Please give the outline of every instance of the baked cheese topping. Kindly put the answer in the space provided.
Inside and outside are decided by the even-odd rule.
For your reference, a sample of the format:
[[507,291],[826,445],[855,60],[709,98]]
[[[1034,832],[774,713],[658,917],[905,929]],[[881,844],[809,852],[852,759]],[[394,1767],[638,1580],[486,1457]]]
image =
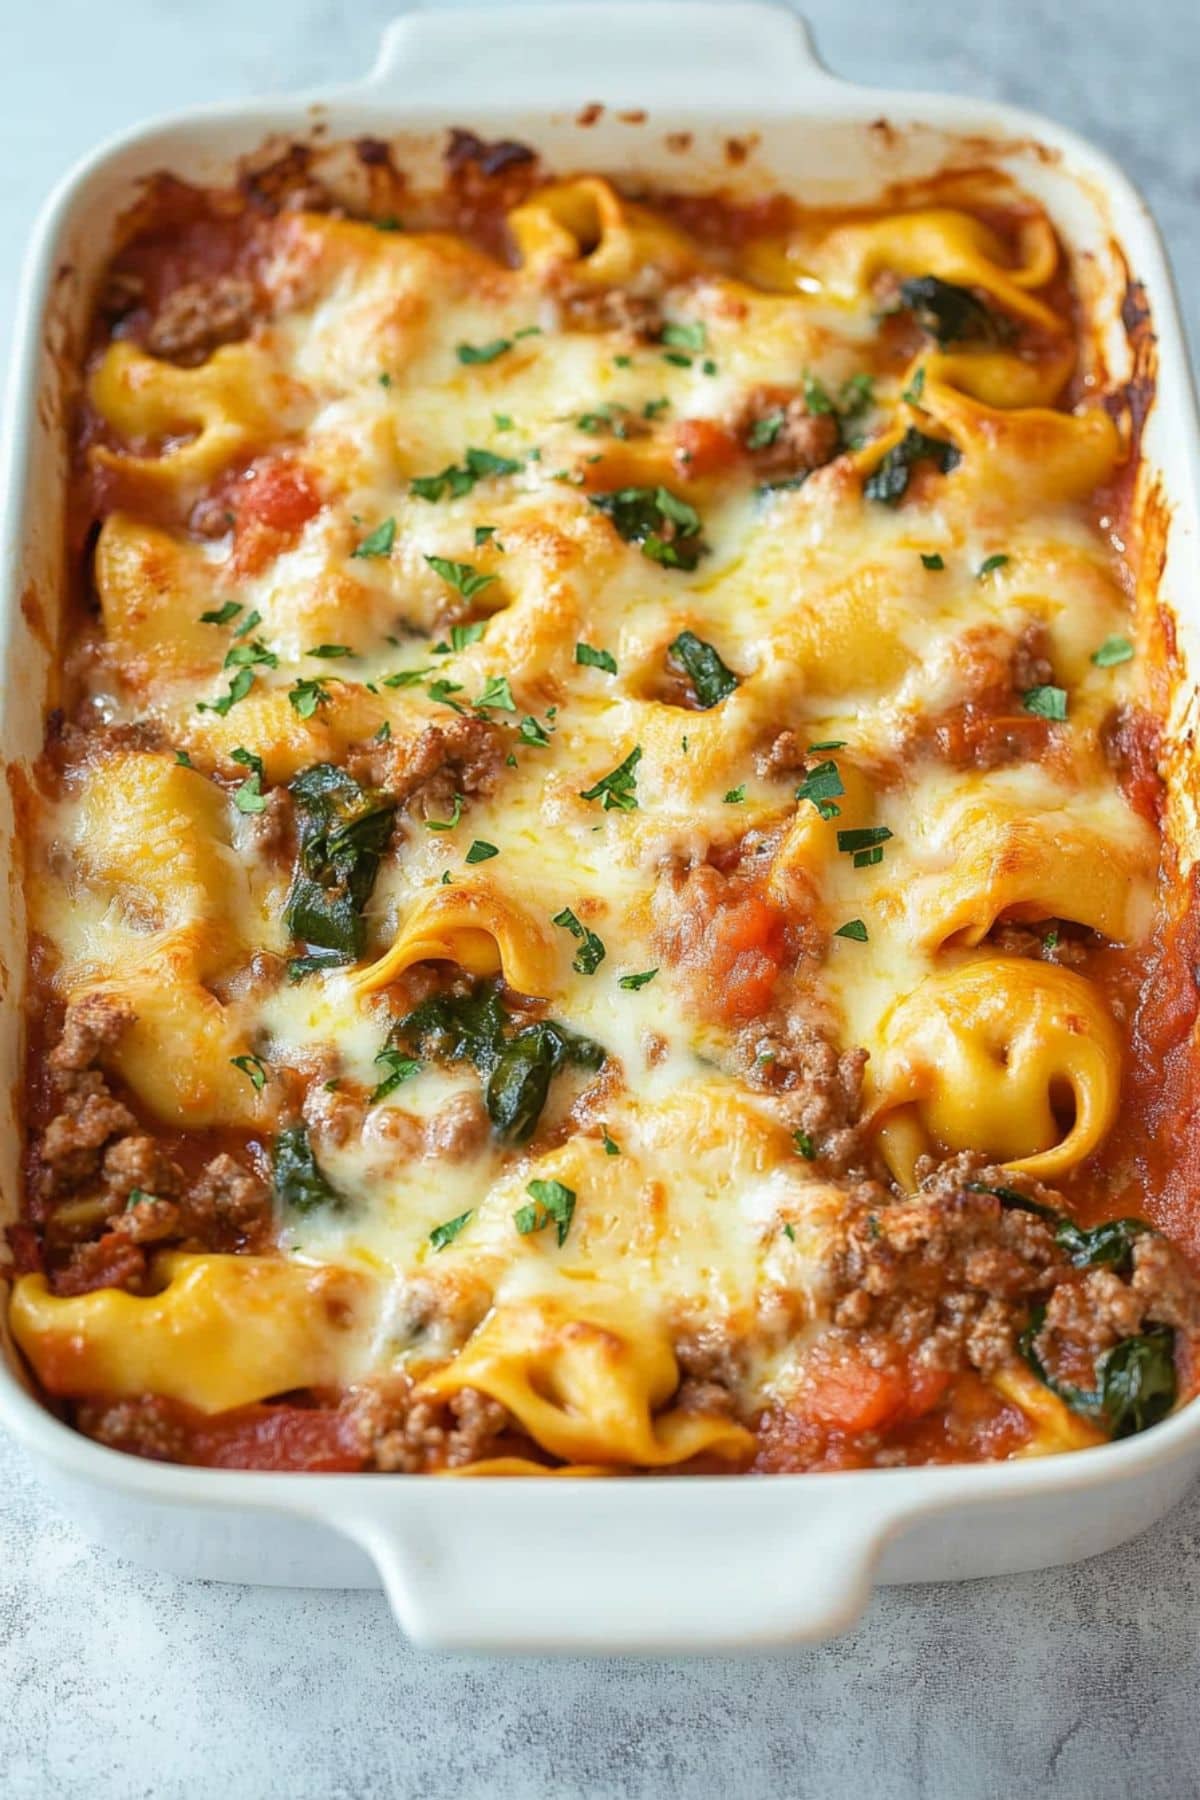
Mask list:
[[[17,1288],[13,1329],[47,1389],[79,1400],[84,1428],[125,1443],[102,1401],[175,1407],[171,1455],[257,1462],[264,1414],[337,1418],[339,1467],[795,1467],[1022,1452],[1122,1430],[1106,1399],[1103,1332],[1076,1346],[1059,1295],[1098,1262],[1118,1281],[1152,1238],[1065,1266],[1055,1234],[1120,1108],[1122,1053],[1109,976],[1152,936],[1159,835],[1114,775],[1114,722],[1134,717],[1141,686],[1124,571],[1094,518],[1129,445],[1090,387],[1053,230],[1028,202],[985,182],[977,198],[848,217],[794,212],[783,235],[689,235],[668,206],[633,204],[599,176],[551,184],[532,174],[508,212],[506,259],[450,227],[396,229],[303,208],[248,222],[222,202],[229,264],[173,289],[146,236],[125,255],[127,313],[92,358],[82,508],[99,522],[92,563],[100,620],[80,627],[71,658],[73,724],[44,779],[30,896],[50,1001],[90,1031],[89,1055],[48,1054],[75,1160],[57,1163],[48,1127],[36,1181],[48,1250]],[[1183,1322],[1151,1306],[1124,1345],[1157,1345]],[[97,1086],[126,1117],[75,1140]],[[216,1452],[211,1420],[238,1417],[237,1452]],[[442,1418],[425,1456],[410,1422]]]

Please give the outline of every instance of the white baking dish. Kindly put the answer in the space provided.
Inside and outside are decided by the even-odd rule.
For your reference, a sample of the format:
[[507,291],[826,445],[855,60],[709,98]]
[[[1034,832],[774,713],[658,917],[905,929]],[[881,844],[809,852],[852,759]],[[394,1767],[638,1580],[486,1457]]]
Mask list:
[[[1177,612],[1181,650],[1200,668],[1197,428],[1185,352],[1162,250],[1142,202],[1108,159],[1065,131],[1017,110],[938,95],[896,94],[842,85],[818,67],[797,18],[772,6],[646,2],[409,15],[388,30],[376,69],[362,85],[306,100],[208,108],[126,136],[77,168],[48,203],[29,257],[5,431],[1,741],[9,763],[28,762],[40,749],[45,695],[53,691],[52,618],[60,577],[65,388],[95,275],[138,178],[162,166],[199,181],[221,181],[266,138],[401,136],[404,159],[436,156],[450,124],[535,143],[553,166],[638,171],[675,185],[785,185],[820,201],[875,196],[888,182],[983,157],[1009,169],[1048,206],[1105,324],[1111,366],[1129,362],[1119,311],[1128,268],[1146,287],[1158,337],[1159,385],[1143,448],[1172,515],[1161,597]],[[711,1650],[817,1639],[847,1626],[864,1608],[872,1584],[1003,1573],[1070,1561],[1111,1547],[1153,1523],[1183,1492],[1200,1464],[1200,1401],[1141,1438],[1068,1456],[995,1465],[746,1479],[509,1481],[221,1472],[153,1464],[107,1450],[62,1426],[29,1392],[15,1364],[0,1370],[0,1418],[38,1460],[49,1484],[90,1533],[122,1555],[188,1576],[301,1585],[384,1585],[403,1630],[421,1645],[521,1650]],[[23,950],[19,853],[8,789],[0,820],[13,877],[0,889],[0,1094],[16,1085]],[[15,1208],[19,1121],[8,1098],[0,1132],[0,1175],[6,1207]],[[1195,695],[1192,682],[1180,689],[1176,777],[1184,773]],[[604,102],[599,118],[576,117],[587,102]]]

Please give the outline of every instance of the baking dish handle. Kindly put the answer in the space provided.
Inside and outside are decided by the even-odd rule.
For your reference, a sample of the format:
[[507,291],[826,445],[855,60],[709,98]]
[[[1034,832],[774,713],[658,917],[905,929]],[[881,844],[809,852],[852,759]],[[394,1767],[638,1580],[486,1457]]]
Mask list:
[[384,34],[378,59],[363,87],[372,98],[453,107],[466,119],[474,105],[502,100],[506,106],[570,108],[608,100],[625,109],[734,104],[739,113],[789,110],[821,88],[841,86],[817,61],[805,22],[788,7],[751,0],[737,6],[712,4],[710,0],[617,0],[596,4],[522,4],[493,8],[411,10],[392,22]]
[[665,1483],[623,1479],[445,1479],[393,1476],[356,1489],[354,1507],[336,1521],[374,1560],[398,1623],[411,1642],[426,1648],[586,1653],[599,1652],[669,1653],[760,1648],[822,1640],[852,1625],[868,1603],[875,1565],[896,1518],[890,1510],[851,1503],[851,1492],[831,1477],[818,1496],[802,1477],[730,1481],[692,1478]]

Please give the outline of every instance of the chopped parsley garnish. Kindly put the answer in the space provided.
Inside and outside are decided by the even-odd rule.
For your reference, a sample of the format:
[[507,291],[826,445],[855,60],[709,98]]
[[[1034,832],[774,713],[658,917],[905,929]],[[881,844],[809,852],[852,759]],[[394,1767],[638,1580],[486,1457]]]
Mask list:
[[319,707],[328,703],[330,698],[326,682],[318,678],[298,679],[288,691],[288,700],[299,718],[306,720],[314,716]]
[[256,610],[252,610],[239,625],[233,636],[235,640],[242,638],[257,627],[262,621],[262,614]]
[[712,358],[705,358],[701,365],[702,372],[708,376],[715,376],[718,372],[718,365]]
[[977,579],[984,579],[992,572],[1005,566],[1010,560],[1010,556],[1006,553],[995,553],[988,556],[981,564],[977,572]]
[[807,1161],[815,1160],[816,1152],[814,1141],[811,1135],[802,1129],[796,1129],[793,1134],[793,1143],[798,1154]]
[[659,971],[657,967],[649,970],[620,977],[618,986],[622,989],[628,991],[637,991],[646,986],[653,980]]
[[930,460],[943,474],[952,471],[961,462],[961,453],[955,445],[947,441],[929,436],[913,427],[909,427],[901,440],[888,451],[863,485],[864,496],[891,507],[897,507],[907,491],[913,467],[922,460]]
[[385,719],[374,734],[374,741],[380,742],[384,742],[390,739],[391,735],[391,726],[389,721]]
[[352,557],[365,559],[386,557],[390,555],[395,540],[396,526],[394,517],[389,517],[365,537],[351,552]]
[[429,1241],[435,1253],[441,1251],[453,1241],[473,1216],[473,1209],[469,1209],[460,1215],[433,1228],[429,1234]]
[[511,348],[513,340],[504,338],[498,338],[478,346],[460,342],[456,347],[457,360],[463,365],[487,364],[492,362]]
[[1105,668],[1120,665],[1132,659],[1135,653],[1133,644],[1127,637],[1120,635],[1110,635],[1092,654],[1090,659],[1095,666]]
[[518,731],[518,737],[520,741],[529,745],[539,747],[545,747],[549,745],[550,739],[546,729],[531,715],[526,715],[521,719]]
[[946,567],[941,554],[936,553],[921,553],[921,560],[925,569],[933,571],[942,571]]
[[262,781],[264,773],[262,758],[240,746],[231,752],[231,760],[251,770],[250,774],[233,795],[235,807],[244,814],[251,815],[259,814],[265,809],[267,802],[262,793]]
[[662,396],[645,402],[642,411],[643,418],[647,420],[655,420],[664,414],[670,407],[671,403],[669,397]]
[[663,325],[659,335],[659,341],[673,348],[700,351],[707,347],[706,325],[701,321],[690,322],[669,322]]
[[610,518],[619,535],[627,542],[638,544],[645,556],[663,566],[688,570],[694,569],[705,547],[701,538],[701,520],[696,510],[662,485],[655,487],[631,487],[589,496],[589,503]]
[[838,397],[838,411],[843,421],[857,418],[872,405],[874,397],[874,378],[866,372],[859,372],[849,377],[842,383]]
[[467,851],[465,858],[466,863],[472,865],[478,864],[491,859],[499,854],[498,847],[485,840],[475,839]]
[[[498,528],[494,525],[484,524],[474,526],[473,539],[475,547],[482,547],[494,538]],[[499,549],[503,547],[497,543],[495,548]]]
[[725,804],[741,804],[746,799],[746,784],[741,784],[736,787],[728,790],[724,793],[723,800]]
[[410,493],[429,502],[437,502],[445,497],[458,498],[470,492],[478,481],[489,477],[517,474],[523,465],[517,460],[501,456],[485,449],[467,448],[462,465],[451,465],[435,475],[414,478],[410,483]]
[[791,1223],[785,1221],[782,1228],[783,1235],[793,1242],[795,1241],[795,1232]]
[[783,428],[786,416],[783,407],[777,407],[754,421],[746,437],[747,447],[751,450],[762,449],[775,443]]
[[381,685],[390,689],[397,689],[416,686],[428,675],[434,672],[431,665],[407,670],[402,670],[381,678]]
[[458,653],[483,637],[487,621],[477,621],[452,626],[449,642],[440,642],[434,645],[434,653],[443,654]]
[[908,404],[919,407],[923,394],[926,375],[925,367],[921,366],[917,370],[909,387],[903,390],[901,396],[902,400]]
[[249,667],[240,667],[231,680],[227,694],[212,702],[200,701],[195,704],[198,711],[212,711],[223,717],[227,715],[233,706],[246,697],[254,684],[255,678],[253,669]]
[[597,668],[607,673],[615,675],[618,671],[617,663],[609,651],[595,648],[583,642],[577,642],[575,646],[574,659],[577,664]]
[[606,1128],[602,1128],[602,1145],[606,1155],[613,1156],[621,1154],[620,1147],[609,1134]]
[[[817,765],[807,773],[795,792],[795,798],[799,801],[807,801],[814,805],[822,819],[827,820],[840,815],[840,809],[835,802],[846,792],[837,764],[831,760],[826,760]],[[810,746],[811,750],[826,746]]]
[[429,684],[427,691],[430,698],[436,703],[445,704],[457,713],[465,715],[466,708],[451,697],[454,694],[463,692],[463,684],[453,682],[446,678],[440,678]]
[[691,682],[697,701],[702,709],[708,710],[729,696],[739,685],[739,677],[726,666],[716,649],[689,630],[684,630],[669,645],[669,653],[682,667]]
[[834,936],[858,942],[868,942],[868,932],[865,922],[860,918],[849,920],[833,932]]
[[608,432],[620,440],[628,439],[629,427],[625,416],[628,412],[628,408],[615,401],[601,405],[576,417],[574,422],[578,429],[590,435]]
[[469,600],[496,580],[495,575],[478,571],[471,565],[434,555],[425,555],[424,560],[443,581]]
[[228,625],[242,610],[242,603],[230,600],[223,604],[219,609],[206,611],[200,615],[200,621],[220,626]]
[[809,371],[804,371],[802,378],[802,387],[806,409],[810,416],[818,416],[832,414],[837,410],[834,402],[820,380]]
[[1024,709],[1031,714],[1056,722],[1066,721],[1068,714],[1068,695],[1063,688],[1052,685],[1040,685],[1027,690],[1021,695]]
[[533,1204],[520,1207],[513,1216],[517,1231],[523,1236],[543,1230],[550,1222],[555,1224],[558,1247],[562,1247],[565,1243],[573,1216],[576,1200],[576,1192],[557,1180],[534,1179],[528,1184],[526,1191],[532,1198]]
[[514,421],[510,414],[498,413],[493,413],[493,423],[497,431],[506,431],[514,429]]
[[256,638],[247,643],[236,643],[231,646],[224,660],[223,668],[251,668],[257,666],[272,668],[278,667],[278,656],[265,645],[261,639]]
[[322,644],[309,649],[306,654],[312,657],[330,660],[354,657],[356,653],[349,646],[337,644]]
[[497,710],[515,712],[516,708],[508,676],[489,676],[483,690],[473,704],[477,711]]
[[837,834],[837,847],[840,852],[851,854],[853,858],[853,866],[857,868],[880,863],[883,857],[883,845],[894,835],[886,825],[860,828],[840,829]]
[[572,962],[572,968],[583,975],[593,975],[606,955],[605,946],[598,936],[584,925],[570,908],[565,908],[553,917],[552,923],[569,931],[580,943],[581,947]]
[[194,767],[189,754],[186,750],[178,749],[175,752],[175,764],[185,767],[190,768]]
[[828,740],[810,743],[807,747],[808,753],[829,752],[836,751],[846,747],[847,740]]
[[248,1076],[254,1091],[261,1092],[265,1087],[267,1076],[267,1068],[258,1056],[246,1054],[229,1059],[232,1065]]
[[464,803],[464,795],[455,792],[453,799],[452,816],[446,820],[438,820],[428,819],[424,821],[427,829],[436,832],[447,832],[457,827],[463,815]]
[[632,811],[638,808],[636,793],[636,768],[642,757],[642,749],[637,745],[618,766],[599,780],[590,789],[580,791],[580,797],[589,801],[601,798],[604,810]]

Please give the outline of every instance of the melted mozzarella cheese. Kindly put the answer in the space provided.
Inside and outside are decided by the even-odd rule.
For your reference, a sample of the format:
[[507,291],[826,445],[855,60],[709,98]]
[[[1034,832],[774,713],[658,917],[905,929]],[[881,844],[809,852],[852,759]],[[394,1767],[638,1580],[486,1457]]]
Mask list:
[[[283,1248],[299,1260],[349,1264],[379,1284],[364,1365],[423,1364],[455,1348],[455,1332],[412,1305],[421,1283],[464,1292],[474,1282],[497,1305],[534,1295],[621,1289],[669,1324],[715,1318],[751,1346],[746,1403],[776,1390],[826,1305],[830,1235],[842,1195],[798,1156],[776,1110],[738,1076],[728,1038],[695,1003],[695,975],[672,966],[651,903],[670,872],[751,831],[781,835],[809,803],[756,770],[755,753],[786,727],[806,741],[840,740],[839,768],[900,767],[874,793],[871,822],[891,832],[882,861],[862,868],[834,848],[811,867],[827,949],[802,977],[843,1042],[877,1052],[884,1013],[954,951],[923,941],[915,910],[930,881],[954,872],[954,819],[974,797],[1095,833],[1146,884],[1154,848],[1102,774],[1094,727],[1128,676],[1092,665],[1091,651],[1122,624],[1124,602],[1080,516],[1060,504],[982,509],[949,478],[894,510],[867,501],[843,457],[795,488],[758,492],[746,470],[693,478],[672,434],[682,419],[732,423],[752,391],[815,376],[832,395],[862,370],[876,331],[871,309],[756,293],[710,275],[666,295],[665,315],[702,331],[703,348],[680,358],[619,331],[563,328],[551,292],[452,243],[304,217],[290,222],[267,280],[282,309],[262,340],[279,367],[301,384],[309,417],[294,454],[319,476],[325,506],[258,574],[239,576],[206,551],[213,590],[235,596],[273,657],[253,667],[256,698],[320,679],[319,726],[351,688],[399,735],[453,720],[503,677],[514,700],[486,713],[506,735],[510,761],[491,795],[469,797],[456,824],[400,816],[366,912],[371,959],[383,952],[426,899],[474,883],[535,922],[553,948],[548,1015],[605,1047],[609,1067],[574,1122],[565,1108],[591,1078],[559,1076],[545,1137],[531,1149],[436,1152],[437,1118],[480,1094],[471,1066],[430,1064],[366,1110],[349,1134],[324,1128],[321,1100],[309,1106],[313,1146],[343,1205],[284,1220]],[[1044,628],[1080,734],[1074,756],[986,772],[908,756],[912,722],[962,704],[983,651],[1004,661],[1027,626]],[[256,1055],[360,1094],[375,1089],[392,1014],[337,971],[231,1000]],[[37,923],[56,943],[66,992],[137,962],[159,931],[119,885],[93,880],[79,862],[77,793],[45,816]],[[701,513],[707,551],[693,571],[662,567],[620,540],[589,494],[660,483],[688,493]],[[694,712],[656,698],[668,645],[685,628],[714,644],[742,684],[718,710]],[[281,915],[289,872],[257,851],[251,823],[229,808],[228,841],[252,873],[241,955],[286,952]],[[229,671],[205,685],[164,679],[150,705],[169,733],[207,730]],[[467,564],[491,577],[472,612],[484,630],[459,649],[447,645],[444,614],[455,596],[429,558]],[[577,1197],[568,1236],[515,1229],[533,1179],[560,1179]],[[636,810],[609,810],[580,796],[637,749]],[[511,462],[431,501],[410,484],[462,465],[471,448]],[[602,940],[604,960],[582,973],[566,908]],[[883,427],[899,384],[881,377],[861,430]],[[116,718],[139,712],[103,670],[95,682]],[[611,655],[616,674],[576,661],[578,642]],[[508,342],[489,362],[463,362],[460,346]],[[392,521],[391,553],[364,554],[364,541]],[[430,1234],[465,1213],[471,1216],[443,1249]],[[465,859],[477,839],[497,851],[476,867]],[[538,721],[544,745],[518,735],[524,716]],[[323,644],[346,645],[350,658],[313,659]],[[214,738],[207,766],[235,774]],[[858,919],[866,941],[830,934]]]

